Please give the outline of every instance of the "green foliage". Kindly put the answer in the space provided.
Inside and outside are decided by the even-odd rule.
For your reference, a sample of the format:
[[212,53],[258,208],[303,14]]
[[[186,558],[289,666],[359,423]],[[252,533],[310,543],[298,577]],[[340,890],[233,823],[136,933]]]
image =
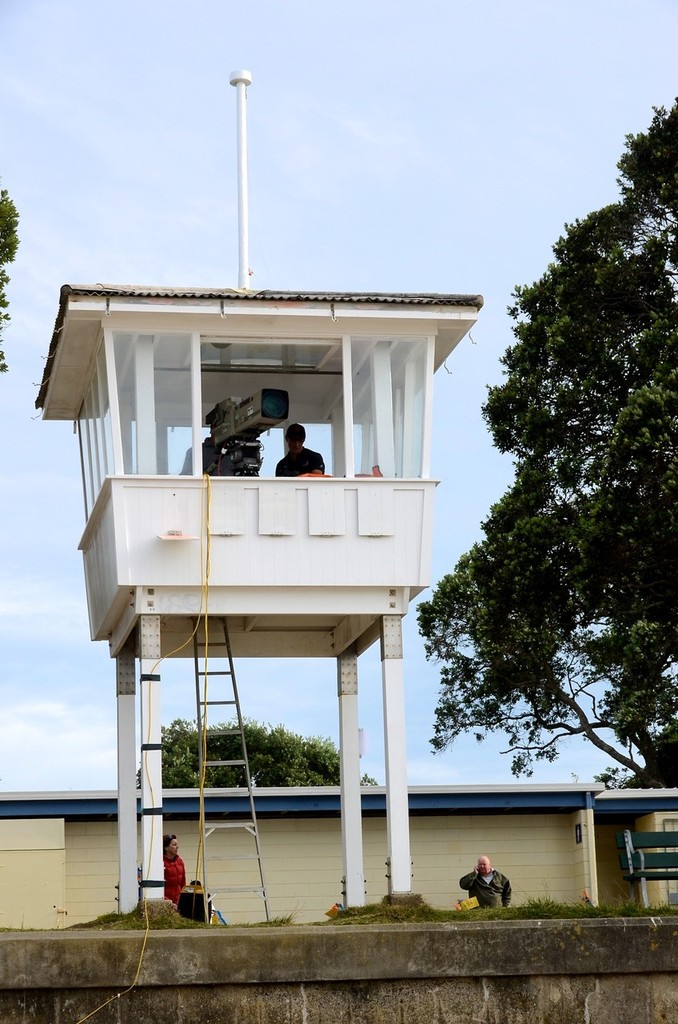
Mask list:
[[[340,785],[340,761],[338,751],[330,739],[315,737],[305,738],[288,730],[283,725],[272,726],[246,720],[244,727],[248,764],[253,785],[261,787],[308,786]],[[197,725],[177,718],[167,727],[162,727],[162,781],[165,788],[196,788],[200,783]],[[243,760],[241,736],[233,734],[234,723],[210,725],[210,732],[224,735],[208,735],[205,761],[222,761]],[[204,785],[208,787],[225,788],[242,787],[245,783],[242,766],[206,768]],[[365,777],[362,784],[375,784],[373,780]]]
[[560,739],[582,735],[618,764],[606,775],[611,784],[678,785],[677,676],[678,632],[678,104],[669,111],[657,110],[648,133],[627,139],[627,152],[619,163],[621,200],[574,223],[554,247],[555,259],[537,283],[517,289],[511,313],[516,341],[504,355],[505,382],[490,390],[483,412],[497,447],[514,458],[516,480],[483,523],[484,539],[467,552],[418,612],[428,656],[443,662],[433,744],[440,751],[469,729],[480,739],[492,731],[507,734],[514,774],[530,774],[535,759],[555,760]]
[[[4,188],[0,192],[0,339],[4,328],[9,320],[9,315],[6,311],[8,304],[6,293],[6,288],[9,282],[9,277],[4,267],[14,260],[19,243],[18,232],[19,217],[15,206]],[[8,370],[3,350],[0,347],[0,373]]]

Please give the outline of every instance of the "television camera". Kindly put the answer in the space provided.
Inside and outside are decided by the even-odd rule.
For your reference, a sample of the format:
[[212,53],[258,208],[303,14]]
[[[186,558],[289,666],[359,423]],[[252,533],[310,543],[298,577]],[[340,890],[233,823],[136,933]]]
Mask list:
[[219,403],[206,415],[206,423],[210,426],[215,446],[222,453],[229,457],[234,467],[234,476],[258,476],[263,460],[263,446],[258,439],[261,433],[287,419],[289,414],[289,401],[288,392],[280,389],[262,388],[253,395],[241,400],[226,399]]

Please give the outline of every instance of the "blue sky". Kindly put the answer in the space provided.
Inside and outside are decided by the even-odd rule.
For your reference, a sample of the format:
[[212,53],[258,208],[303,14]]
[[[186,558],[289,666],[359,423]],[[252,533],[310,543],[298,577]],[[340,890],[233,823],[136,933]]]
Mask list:
[[[476,327],[437,375],[433,468],[440,479],[432,580],[440,579],[480,535],[480,522],[510,481],[511,465],[494,450],[480,413],[487,387],[501,380],[500,356],[513,339],[506,310],[514,287],[541,276],[564,224],[617,199],[616,168],[627,135],[648,128],[654,106],[671,106],[678,89],[675,71],[678,7],[672,0],[473,0],[193,0],[0,0],[0,176],[21,214],[19,254],[10,271],[11,324],[3,336],[10,372],[0,377],[2,532],[0,536],[0,692],[4,721],[0,761],[0,790],[115,788],[115,672],[105,645],[90,642],[79,542],[84,522],[77,445],[70,424],[41,421],[34,407],[63,282],[234,287],[237,282],[237,201],[235,175],[235,90],[228,85],[230,71],[247,67],[255,78],[248,92],[252,288],[481,293],[486,302]],[[439,671],[426,662],[412,607],[405,626],[409,780],[411,784],[494,784],[513,781],[501,741],[464,739],[443,755],[432,755],[430,745]],[[337,740],[336,685],[334,663],[247,663],[237,666],[243,710],[250,717]],[[360,715],[368,746],[362,768],[383,782],[379,662],[376,650],[360,659]],[[557,764],[537,769],[532,782],[587,781],[608,762],[581,744],[570,744]],[[163,721],[194,716],[191,665],[164,669]]]

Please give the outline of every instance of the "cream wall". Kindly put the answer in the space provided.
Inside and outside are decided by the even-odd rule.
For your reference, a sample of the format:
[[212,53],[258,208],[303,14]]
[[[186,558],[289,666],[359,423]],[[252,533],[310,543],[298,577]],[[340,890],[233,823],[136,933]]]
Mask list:
[[67,822],[65,833],[66,859],[66,898],[68,910],[68,926],[89,921],[106,913],[117,911],[118,856],[117,843],[117,821],[105,822]]
[[571,813],[569,817],[570,827],[570,839],[572,847],[572,858],[574,873],[574,883],[579,893],[579,898],[583,899],[585,894],[594,903],[599,903],[598,878],[596,856],[596,839],[593,810],[587,809]]
[[635,829],[635,823],[632,819],[624,823],[598,825],[596,829],[597,842],[596,847],[599,882],[599,901],[604,902],[624,902],[629,900],[629,884],[623,880],[623,874],[619,862],[619,851],[616,847],[615,833],[621,832],[626,828]]
[[[564,902],[578,902],[583,888],[595,897],[587,831],[592,827],[588,811],[566,814],[423,815],[410,817],[413,889],[435,907],[448,908],[463,894],[457,880],[472,868],[481,852],[489,855],[494,865],[511,879],[514,904],[541,897]],[[117,910],[117,822],[66,822],[59,818],[35,821],[7,820],[0,822],[0,926],[49,928],[82,923]],[[291,917],[296,924],[321,920],[333,903],[343,901],[340,821],[338,817],[279,818],[259,818],[258,825],[272,917]],[[252,894],[219,892],[220,887],[251,884],[257,880],[256,861],[244,859],[253,853],[253,839],[241,830],[217,830],[207,843],[209,884],[216,905],[231,924],[264,919],[261,897]],[[378,902],[388,893],[386,823],[382,816],[364,816],[363,825],[367,903]],[[620,825],[596,826],[597,864],[601,901],[627,900],[629,887],[622,880],[613,837]],[[203,874],[196,866],[198,831],[196,821],[174,821],[168,826],[177,834],[189,881]],[[655,814],[639,820],[635,828],[663,829],[664,817]],[[582,824],[582,844],[575,842],[575,825]]]
[[63,819],[21,819],[17,820],[0,820],[0,928],[27,929],[51,929],[64,926],[65,920],[65,859]]
[[547,898],[559,901],[572,901],[580,897],[579,875],[575,863],[574,829],[569,815],[541,814],[481,815],[411,818],[411,830],[414,867],[414,890],[420,893],[435,906],[448,907],[464,894],[458,884],[459,878],[473,869],[480,854],[487,854],[496,868],[510,878],[514,904],[520,904],[530,899]]
[[[574,815],[415,816],[410,819],[414,890],[436,907],[449,908],[463,893],[457,880],[472,868],[481,852],[489,854],[495,866],[511,879],[515,904],[537,897],[569,902],[580,898],[586,876],[581,863],[582,855],[574,840]],[[259,818],[258,826],[272,917],[292,916],[296,923],[322,920],[326,910],[343,899],[340,818],[283,818]],[[116,910],[117,856],[115,822],[108,823],[75,823],[66,825],[68,924],[73,924]],[[216,905],[231,924],[262,919],[263,911],[260,896],[242,893],[219,893],[220,887],[252,884],[256,881],[255,862],[240,859],[251,853],[254,841],[241,830],[216,831],[207,843],[209,885]],[[380,901],[388,892],[386,826],[384,817],[366,817],[362,820],[367,903]],[[198,838],[196,822],[179,822],[170,825],[178,838],[189,881],[203,874],[196,866]]]

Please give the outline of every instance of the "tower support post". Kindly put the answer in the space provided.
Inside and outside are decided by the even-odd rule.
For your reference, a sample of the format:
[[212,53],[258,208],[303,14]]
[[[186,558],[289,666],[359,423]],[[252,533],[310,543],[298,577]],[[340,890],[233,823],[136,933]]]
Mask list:
[[136,694],[135,671],[136,666],[134,637],[130,637],[116,659],[117,754],[118,804],[117,808],[119,877],[118,886],[118,908],[120,913],[127,913],[135,907],[139,898],[137,839],[136,784],[136,764],[135,711]]
[[357,654],[354,650],[345,652],[337,659],[339,712],[341,800],[341,821],[344,876],[344,902],[346,906],[365,906],[365,888],[363,856],[361,798],[360,787],[360,749],[358,715],[358,689]]
[[162,778],[160,694],[160,675],[157,670],[161,657],[160,628],[160,615],[145,614],[140,617],[139,628],[140,667],[141,785],[142,865],[142,896],[147,899],[160,899],[164,897]]
[[412,877],[409,826],[404,687],[402,625],[401,616],[387,615],[381,618],[381,647],[386,790],[388,869],[388,896],[409,895],[412,890]]

